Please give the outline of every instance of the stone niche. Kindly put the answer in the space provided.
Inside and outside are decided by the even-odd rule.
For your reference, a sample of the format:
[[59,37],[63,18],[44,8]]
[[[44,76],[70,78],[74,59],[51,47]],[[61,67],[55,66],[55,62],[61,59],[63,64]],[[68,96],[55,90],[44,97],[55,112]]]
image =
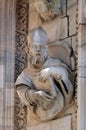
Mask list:
[[[39,122],[36,120],[35,119],[33,115],[32,116],[30,112],[28,108],[27,113],[27,130],[32,130],[34,129],[39,130],[43,129],[44,130],[58,130],[56,129],[61,130],[76,130],[77,114],[77,106],[75,101],[73,101],[71,105],[67,108],[65,112],[63,112],[63,114],[57,118],[53,120],[44,122]],[[74,81],[74,66],[75,68],[74,64],[75,66],[74,59],[74,55],[70,55],[72,54],[72,48],[65,42],[58,41],[56,42],[55,42],[51,44],[49,44],[49,56],[52,57],[61,59],[64,63],[65,63],[71,68],[73,72],[71,76],[72,76],[73,83]],[[73,98],[75,98],[74,96]]]
[[[46,17],[42,17],[41,11],[39,10],[37,10],[38,5],[37,4],[42,2],[44,1],[38,0],[36,1],[34,0],[33,3],[30,0],[29,7],[29,31],[39,26],[43,27],[46,32],[47,32],[49,40],[49,45],[48,43],[49,50],[49,54],[51,57],[58,58],[60,59],[70,67],[72,71],[72,77],[74,86],[77,86],[76,79],[76,73],[75,68],[77,68],[77,62],[76,64],[77,59],[76,52],[77,52],[76,48],[77,44],[76,39],[75,39],[74,43],[72,39],[77,38],[77,37],[76,33],[74,37],[73,35],[71,39],[70,37],[70,32],[71,28],[69,23],[71,19],[71,16],[68,14],[67,16],[67,12],[71,11],[73,7],[75,10],[77,9],[77,4],[76,0],[75,1],[71,2],[69,0],[65,1],[57,1],[57,4],[60,6],[59,10],[55,16],[49,16],[49,18],[46,14],[47,18],[46,20]],[[75,97],[73,97],[74,102],[73,103],[70,108],[68,108],[66,112],[60,117],[54,120],[46,122],[38,123],[34,121],[36,120],[30,120],[30,117],[29,112],[28,110],[27,119],[27,130],[32,130],[34,129],[39,130],[43,129],[44,130],[76,130],[77,120],[77,106],[75,101]],[[66,6],[66,2],[68,2],[69,5],[70,3],[70,9],[69,6]],[[75,28],[78,26],[74,23]],[[41,5],[43,8],[44,10],[43,3],[42,5]],[[73,6],[73,2],[74,2],[74,6]],[[76,87],[75,90],[73,91],[76,91]],[[77,31],[75,30],[74,30],[72,31]],[[76,15],[76,11],[75,12]],[[77,19],[76,17],[75,19]],[[59,2],[59,5],[58,3]],[[33,123],[30,123],[31,122]]]
[[[76,60],[77,49],[76,51],[76,49],[77,43],[75,38],[77,38],[77,34],[74,33],[73,37],[71,32],[70,34],[70,27],[69,23],[70,19],[70,15],[68,13],[69,9],[71,12],[72,8],[67,7],[66,3],[70,1],[68,0],[45,0],[29,0],[28,22],[28,31],[30,31],[35,28],[39,26],[40,26],[47,32],[49,40],[48,46],[49,50],[49,55],[52,57],[60,59],[66,64],[70,67],[72,71],[72,75],[73,83],[74,87],[77,86],[77,83],[75,83],[76,79],[75,75],[76,73],[77,64],[75,60]],[[18,114],[16,115],[20,116],[18,117],[17,121],[20,122],[20,119],[18,118],[21,117],[22,112],[20,111],[24,110],[23,112],[24,116],[22,116],[23,125],[16,127],[20,129],[22,127],[23,130],[35,130],[33,129],[40,130],[63,130],[76,130],[77,114],[77,106],[75,100],[75,96],[74,94],[72,104],[66,109],[65,113],[60,116],[57,118],[49,121],[43,122],[37,122],[34,118],[30,117],[29,111],[27,107],[27,112],[26,109],[22,109],[20,103],[19,106],[20,112],[19,110],[20,115]],[[22,48],[23,44],[18,48],[21,49],[21,56],[22,54]],[[74,8],[78,7],[77,6],[77,4],[75,0]],[[52,9],[51,12],[53,13],[49,14],[49,12],[50,10],[48,9]],[[77,26],[74,22],[74,26],[77,27]],[[73,3],[71,3],[69,4],[73,6]],[[22,60],[24,59],[21,59],[21,63],[22,65]],[[20,65],[17,62],[18,66]],[[23,71],[24,67],[23,66],[23,69],[21,68]],[[42,10],[40,10],[40,6]],[[20,30],[21,32],[21,28],[20,26]],[[75,87],[74,92],[76,89]],[[24,46],[26,44],[25,42]],[[26,65],[25,61],[24,62]],[[17,76],[19,75],[18,73]],[[25,0],[21,0],[23,1]],[[56,5],[55,3],[56,1]],[[26,17],[25,19],[27,19]],[[18,13],[18,10],[17,11]],[[27,30],[26,31],[27,33]],[[75,30],[74,31],[75,33]],[[25,35],[26,37],[26,34]],[[75,95],[75,92],[74,93]]]

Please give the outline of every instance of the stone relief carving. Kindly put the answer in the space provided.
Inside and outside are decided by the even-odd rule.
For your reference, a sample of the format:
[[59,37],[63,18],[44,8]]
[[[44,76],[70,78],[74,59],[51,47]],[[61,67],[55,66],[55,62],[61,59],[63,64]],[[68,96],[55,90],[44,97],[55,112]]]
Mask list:
[[63,6],[64,2],[65,1],[59,0],[32,0],[32,3],[36,10],[42,20],[47,21],[48,21],[55,18],[57,16],[59,16],[64,13],[63,12],[64,4]]
[[[27,37],[26,39],[28,28],[28,6],[26,1],[24,0],[16,0],[16,38],[15,53],[15,80],[16,80],[18,76],[23,70],[27,65],[27,56],[25,48],[26,48],[27,44]],[[16,92],[15,93],[15,100],[14,115],[14,129],[17,130],[25,130],[27,120],[26,117],[27,113],[26,106],[22,104],[21,105],[21,101],[18,96]]]
[[31,117],[40,122],[41,121],[46,121],[51,120],[60,116],[64,113],[67,108],[71,105],[72,101],[74,86],[72,85],[71,78],[71,72],[68,66],[61,61],[61,60],[49,57],[48,54],[48,38],[46,32],[40,27],[37,28],[32,30],[29,34],[27,38],[28,40],[28,45],[29,47],[27,51],[29,59],[28,67],[22,71],[22,72],[18,77],[16,82],[16,86],[17,92],[20,98],[25,105],[29,108],[30,114],[32,114],[35,116]]

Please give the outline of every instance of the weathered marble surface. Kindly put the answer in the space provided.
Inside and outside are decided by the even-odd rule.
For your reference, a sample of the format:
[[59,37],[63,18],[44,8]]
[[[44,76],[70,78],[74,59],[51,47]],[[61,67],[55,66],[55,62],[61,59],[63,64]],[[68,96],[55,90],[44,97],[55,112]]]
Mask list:
[[[28,30],[32,30],[34,28],[39,26],[40,25],[48,32],[49,40],[50,44],[52,42],[54,44],[59,39],[64,43],[65,40],[67,44],[68,43],[71,47],[72,46],[74,50],[74,54],[76,52],[76,48],[75,47],[77,43],[78,42],[72,39],[77,35],[75,34],[76,30],[76,25],[75,21],[76,23],[75,19],[77,20],[76,14],[75,12],[73,16],[73,12],[77,11],[76,10],[76,7],[75,6],[77,5],[76,0],[70,1],[71,0],[67,0],[67,4],[66,8],[65,17],[60,17],[51,21],[50,21],[46,23],[42,23],[39,17],[39,16],[35,10],[34,12],[32,7],[28,10],[30,11],[29,14],[29,26]],[[75,7],[74,10],[71,10],[74,8],[70,8],[73,7],[73,6]],[[69,22],[71,22],[72,27],[71,25],[71,28]],[[67,57],[64,56],[66,60]],[[74,18],[73,20],[71,19]],[[70,36],[69,34],[70,31]],[[21,65],[23,65],[22,63]],[[26,119],[25,117],[24,119]],[[35,22],[32,22],[33,21]],[[69,39],[71,40],[68,40]],[[72,65],[72,62],[71,63]],[[77,67],[77,64],[76,65]]]
[[35,130],[33,129],[38,130],[75,130],[70,128],[72,128],[72,121],[71,123],[72,119],[71,121],[72,117],[70,116],[66,116],[66,117],[55,120],[43,123],[29,127],[28,126],[27,124],[27,130]]
[[48,38],[46,33],[45,30],[40,27],[37,28],[32,30],[29,34],[27,38],[28,38],[28,46],[27,51],[29,58],[28,68],[25,69],[18,77],[15,85],[16,85],[17,92],[21,100],[29,109],[29,124],[34,123],[30,121],[34,120],[33,119],[37,121],[35,122],[44,122],[55,119],[55,118],[60,117],[70,105],[72,101],[73,93],[74,88],[70,79],[72,78],[71,71],[67,65],[59,59],[51,58],[48,55],[48,48],[47,46],[48,42]]
[[84,9],[86,1],[84,0],[80,1],[79,2],[79,9],[80,7],[79,16],[79,31],[78,38],[79,42],[78,53],[79,53],[78,58],[78,120],[77,129],[80,130],[86,130],[86,104],[85,106],[86,102],[86,19],[84,17]]
[[15,40],[15,0],[0,0],[0,130],[14,130],[14,56]]

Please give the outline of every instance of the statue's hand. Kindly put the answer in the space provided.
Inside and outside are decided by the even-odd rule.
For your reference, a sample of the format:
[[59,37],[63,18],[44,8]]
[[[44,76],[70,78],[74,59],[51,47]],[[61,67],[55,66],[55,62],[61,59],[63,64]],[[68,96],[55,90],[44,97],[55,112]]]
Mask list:
[[41,82],[45,82],[48,78],[49,80],[49,77],[53,77],[57,79],[58,81],[62,76],[61,77],[62,73],[61,75],[62,71],[61,73],[60,70],[58,68],[54,67],[49,67],[51,68],[46,68],[42,70],[39,74],[39,79]]
[[46,68],[42,70],[41,71],[38,76],[39,78],[40,83],[41,82],[45,82],[50,76],[50,68]]
[[35,94],[37,95],[35,96],[44,100],[48,99],[52,99],[53,97],[43,91],[36,91]]
[[57,79],[57,80],[61,79],[62,76],[62,72],[60,68],[54,67],[50,67],[50,73],[51,77],[53,77]]
[[38,102],[38,106],[39,105],[44,109],[48,109],[52,107],[53,104],[54,106],[54,98],[48,94],[42,91],[39,91],[35,92],[35,93],[37,97],[36,97]]

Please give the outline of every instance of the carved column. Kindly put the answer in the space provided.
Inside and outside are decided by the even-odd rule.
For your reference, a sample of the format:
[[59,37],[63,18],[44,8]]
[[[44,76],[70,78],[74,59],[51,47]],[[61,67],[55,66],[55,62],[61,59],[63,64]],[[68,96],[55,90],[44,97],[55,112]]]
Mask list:
[[15,40],[15,0],[0,0],[0,130],[14,130],[14,56]]
[[78,56],[78,73],[79,71],[78,76],[78,126],[77,130],[86,130],[86,21],[85,12],[86,4],[86,0],[79,0],[79,9],[78,7],[79,11],[79,32],[78,30],[79,34],[78,37],[79,41]]

